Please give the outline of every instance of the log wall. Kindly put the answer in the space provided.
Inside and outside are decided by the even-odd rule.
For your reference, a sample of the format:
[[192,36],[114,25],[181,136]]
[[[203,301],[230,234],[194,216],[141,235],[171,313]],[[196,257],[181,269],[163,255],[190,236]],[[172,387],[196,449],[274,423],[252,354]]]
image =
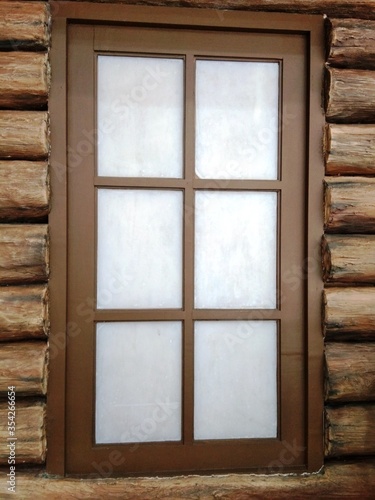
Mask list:
[[[375,485],[375,452],[375,164],[375,20],[375,0],[358,1],[338,0],[185,0],[123,0],[127,3],[277,11],[327,14],[327,60],[325,90],[326,129],[324,135],[324,152],[326,169],[324,205],[325,223],[322,249],[323,277],[325,284],[322,312],[325,341],[325,426],[326,474],[299,478],[249,478],[243,477],[161,480],[78,481],[65,479],[49,479],[34,469],[18,473],[18,492],[20,497],[53,498],[193,498],[312,498],[366,498]],[[58,9],[58,2],[32,1],[0,1],[0,399],[0,463],[6,473],[8,450],[3,446],[7,435],[5,397],[9,383],[17,386],[17,464],[44,466],[47,448],[45,428],[46,392],[48,381],[48,211],[50,197],[48,175],[49,135],[48,96],[49,83],[50,9]],[[335,462],[337,458],[351,458],[347,463]]]

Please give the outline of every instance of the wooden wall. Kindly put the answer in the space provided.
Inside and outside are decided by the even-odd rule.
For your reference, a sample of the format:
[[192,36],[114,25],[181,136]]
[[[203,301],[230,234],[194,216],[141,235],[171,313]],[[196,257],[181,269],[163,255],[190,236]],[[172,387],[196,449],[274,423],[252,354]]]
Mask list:
[[[221,481],[223,498],[244,499],[256,494],[258,498],[290,498],[294,491],[298,498],[321,494],[320,498],[343,498],[338,483],[345,489],[347,498],[365,497],[370,485],[375,484],[375,419],[375,21],[331,18],[328,24],[325,105],[327,124],[324,133],[324,151],[326,167],[324,208],[325,226],[322,230],[323,277],[325,284],[322,310],[325,347],[325,442],[327,467],[325,476],[293,479],[230,479]],[[216,479],[203,479],[193,485],[189,480],[159,483],[116,481],[110,484],[46,479],[33,467],[43,468],[46,455],[45,416],[48,363],[48,212],[50,201],[48,176],[49,134],[48,100],[49,76],[48,49],[50,45],[50,18],[48,4],[42,1],[13,2],[1,1],[0,6],[0,398],[0,461],[6,474],[8,451],[4,445],[7,436],[6,397],[8,385],[17,386],[17,464],[29,467],[18,476],[18,490],[22,497],[53,498],[54,492],[60,491],[59,498],[87,498],[109,494],[123,498],[212,498],[219,485]],[[270,1],[252,0],[216,2],[152,0],[144,3],[226,6],[254,9],[327,13],[340,16],[355,15],[375,18],[375,2],[305,1]],[[348,463],[336,460],[350,458]],[[125,497],[124,486],[130,494]]]

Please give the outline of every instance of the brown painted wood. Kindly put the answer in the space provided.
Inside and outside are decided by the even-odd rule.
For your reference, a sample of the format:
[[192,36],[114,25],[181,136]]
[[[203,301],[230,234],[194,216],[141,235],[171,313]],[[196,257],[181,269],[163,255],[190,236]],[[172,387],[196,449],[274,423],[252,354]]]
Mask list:
[[370,20],[358,19],[330,19],[328,22],[328,43],[329,51],[327,60],[329,64],[337,67],[341,67],[365,69],[375,69],[375,22]]
[[[45,424],[45,403],[40,401],[30,402],[17,398],[16,392],[16,426],[15,437],[17,437],[16,446],[16,464],[40,464],[44,463],[46,454]],[[7,424],[8,422],[8,404],[4,402],[0,404],[0,464],[8,464],[9,450],[6,446],[8,442],[9,433]]]
[[375,125],[359,125],[327,124],[325,131],[325,138],[324,142],[326,171],[326,175],[375,175]]
[[324,334],[327,341],[356,341],[375,340],[375,287],[360,287],[352,288],[336,287],[334,288],[326,288],[323,294],[324,298],[323,319]]
[[[167,478],[131,478],[127,479],[111,478],[111,461],[120,459],[115,454],[102,464],[103,478],[99,480],[49,477],[42,470],[17,471],[17,493],[20,498],[36,498],[40,500],[48,500],[52,499],[67,500],[74,498],[109,498],[127,500],[142,500],[151,499],[180,500],[203,499],[241,500],[260,499],[264,500],[319,499],[369,499],[369,492],[373,492],[375,487],[375,460],[369,459],[359,463],[351,461],[327,463],[323,473],[306,476],[265,476],[245,475],[198,476]],[[284,459],[288,459],[287,452]]]
[[9,109],[39,109],[46,106],[48,97],[49,75],[48,55],[45,53],[39,53],[14,51],[12,52],[0,52],[0,108]]
[[7,397],[8,386],[15,386],[17,394],[21,395],[36,396],[46,395],[47,379],[47,343],[42,341],[34,342],[14,342],[0,345],[0,395]]
[[7,159],[23,159],[38,160],[47,158],[49,150],[48,123],[48,116],[46,112],[40,111],[0,111],[0,158]]
[[[373,0],[346,0],[224,0],[142,0],[141,2],[138,0],[90,0],[95,2],[137,4],[160,6],[177,6],[207,8],[218,9],[232,9],[270,11],[288,12],[309,13],[326,14],[332,16],[344,17],[375,18],[375,1]],[[217,15],[220,17],[226,13],[219,11]]]
[[324,224],[326,231],[334,233],[368,233],[375,232],[375,179],[368,178],[335,177],[331,178],[327,177],[324,182],[325,211]]
[[47,225],[38,224],[12,225],[4,224],[0,226],[0,284],[24,284],[28,283],[46,281],[48,274],[48,229]]
[[333,342],[327,344],[325,350],[326,373],[325,394],[325,398],[329,403],[362,401],[375,401],[375,343],[371,343]]
[[326,102],[325,106],[326,112],[326,117],[328,121],[340,123],[354,123],[358,122],[369,123],[373,123],[375,119],[375,72],[371,71],[355,69],[345,69],[327,68],[326,75],[326,85],[325,96]]
[[11,221],[24,219],[28,220],[33,219],[39,219],[47,216],[49,209],[49,185],[48,162],[18,161],[0,161],[0,219]]
[[366,405],[345,405],[337,407],[327,407],[325,423],[326,427],[325,453],[326,457],[351,456],[357,455],[358,456],[375,454],[375,428],[374,424],[375,418],[375,404],[370,404]]
[[45,339],[49,331],[48,304],[48,295],[47,286],[43,285],[27,285],[25,286],[14,286],[0,287],[0,341],[35,339]]
[[49,8],[47,2],[28,2],[0,1],[0,49],[10,49],[14,50],[29,49],[36,49],[41,50],[48,48],[50,37],[49,26]]
[[354,236],[350,235],[345,236],[339,235],[327,235],[323,237],[322,253],[323,257],[323,274],[324,280],[328,283],[375,283],[375,235],[358,235]]

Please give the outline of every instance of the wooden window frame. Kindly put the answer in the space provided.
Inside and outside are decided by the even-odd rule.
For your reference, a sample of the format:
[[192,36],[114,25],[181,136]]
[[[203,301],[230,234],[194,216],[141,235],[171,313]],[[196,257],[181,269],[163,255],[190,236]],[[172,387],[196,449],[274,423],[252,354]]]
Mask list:
[[[305,390],[305,451],[301,460],[289,461],[293,441],[285,441],[282,435],[278,437],[280,445],[273,461],[263,467],[235,465],[234,470],[259,470],[266,472],[292,472],[318,471],[323,463],[323,341],[321,331],[320,310],[322,286],[319,245],[323,228],[322,215],[322,196],[323,162],[321,151],[321,137],[323,126],[323,115],[320,102],[323,65],[323,20],[321,16],[313,16],[232,12],[221,12],[210,10],[155,7],[141,7],[60,2],[53,16],[53,35],[51,55],[52,67],[52,83],[50,104],[52,141],[51,166],[51,179],[53,200],[50,218],[51,252],[51,269],[50,290],[51,302],[50,371],[47,414],[48,418],[48,442],[47,471],[54,474],[75,474],[67,462],[67,434],[72,428],[66,413],[67,391],[67,343],[71,343],[80,335],[75,326],[67,322],[68,276],[68,213],[76,208],[68,199],[68,149],[67,112],[69,104],[67,64],[69,28],[77,24],[90,26],[105,25],[114,30],[119,26],[167,27],[211,30],[216,33],[240,31],[249,32],[301,35],[305,39],[307,68],[306,109],[306,158],[304,171],[307,197],[304,221],[306,225],[304,262],[302,268],[296,269],[285,280],[299,280],[305,307],[303,321],[305,325],[305,378],[303,382]],[[107,446],[103,448],[102,460],[109,459],[114,474],[123,475],[121,452]],[[250,184],[257,189],[270,189],[270,184],[265,185],[262,181],[233,181],[232,189],[241,189]],[[178,466],[174,472],[214,472],[230,470],[228,463],[222,467],[206,468],[201,471]],[[92,474],[92,470],[81,464],[81,475]],[[140,469],[140,473],[161,472],[152,468]],[[71,435],[76,442],[79,437],[79,432]],[[216,453],[220,454],[221,443],[216,446]],[[295,210],[294,199],[289,204]],[[201,190],[208,184],[202,181]]]

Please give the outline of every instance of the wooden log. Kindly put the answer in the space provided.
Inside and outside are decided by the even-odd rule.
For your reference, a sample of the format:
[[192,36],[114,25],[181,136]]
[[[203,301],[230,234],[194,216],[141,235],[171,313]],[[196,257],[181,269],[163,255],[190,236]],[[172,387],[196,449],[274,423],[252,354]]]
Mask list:
[[328,121],[340,123],[373,123],[375,120],[375,72],[371,71],[355,69],[344,69],[328,68],[326,72],[326,87],[325,96],[326,102],[325,106],[326,110],[326,117]]
[[49,331],[48,302],[48,291],[46,285],[27,285],[25,286],[14,286],[0,287],[0,342],[12,340],[37,339],[46,339]]
[[49,82],[49,72],[48,57],[46,53],[21,52],[17,51],[15,52],[0,52],[0,108],[9,109],[40,109],[47,105]]
[[324,334],[327,341],[362,341],[375,340],[375,287],[359,287],[355,288],[337,287],[333,288],[326,288],[323,293],[324,306],[323,311],[323,322]]
[[324,196],[325,200],[324,223],[325,230],[334,233],[368,233],[375,232],[375,179],[367,178],[336,177],[332,178],[327,177],[324,182]]
[[42,396],[46,394],[47,380],[47,342],[37,341],[35,342],[14,342],[0,345],[0,395],[7,396],[8,386],[15,386],[17,395],[38,396]]
[[[42,401],[30,402],[23,401],[18,399],[16,393],[16,424],[15,437],[17,438],[16,445],[16,464],[40,464],[44,463],[46,454],[45,420],[45,405]],[[9,436],[8,425],[8,403],[0,403],[0,464],[8,464],[9,450],[7,446]]]
[[[142,0],[141,4],[148,5],[157,5],[178,6],[221,9],[233,9],[257,11],[293,12],[302,13],[325,14],[330,16],[345,17],[371,18],[375,20],[375,0],[335,0],[224,0],[189,0]],[[124,3],[124,0],[93,0],[96,1],[111,3]],[[130,4],[140,4],[139,0],[126,0],[125,3]],[[225,15],[225,12],[221,13],[219,9],[218,15],[218,16]]]
[[375,175],[375,125],[348,125],[328,124],[325,130],[324,141],[326,171],[327,175]]
[[41,111],[0,111],[0,158],[7,159],[20,159],[39,160],[47,158],[49,150],[48,125],[48,113]]
[[[82,498],[137,500],[153,499],[174,500],[190,500],[194,498],[202,500],[247,500],[254,499],[271,500],[342,499],[369,499],[369,492],[373,493],[375,486],[375,460],[369,458],[360,462],[348,461],[331,461],[326,464],[323,473],[304,475],[274,475],[236,474],[156,478],[111,478],[109,460],[102,465],[105,476],[97,480],[91,478],[53,477],[47,475],[44,470],[17,470],[16,481],[17,481],[16,492],[19,498],[35,498],[39,500],[49,500],[53,499],[66,500]],[[10,472],[4,468],[5,473]]]
[[49,211],[49,186],[48,163],[44,162],[20,161],[0,161],[0,218],[9,221],[38,219],[46,217]]
[[5,224],[0,226],[0,284],[23,284],[46,281],[48,276],[48,229],[47,225],[38,224],[12,225]]
[[325,348],[325,364],[326,368],[325,387],[325,400],[331,403],[363,401],[375,401],[375,343],[332,342],[327,344]]
[[370,455],[375,454],[375,427],[373,424],[375,420],[375,404],[367,405],[347,405],[336,407],[326,407],[326,428],[325,451],[326,457],[334,457]]
[[328,234],[323,237],[322,251],[323,261],[323,274],[324,280],[328,283],[375,283],[375,235],[349,235],[345,236]]
[[49,7],[47,2],[26,2],[0,1],[0,50],[8,50],[35,49],[40,50],[48,48],[50,39]]
[[370,20],[358,19],[330,19],[328,22],[328,47],[329,51],[327,61],[330,64],[337,67],[365,69],[375,69],[375,22]]

